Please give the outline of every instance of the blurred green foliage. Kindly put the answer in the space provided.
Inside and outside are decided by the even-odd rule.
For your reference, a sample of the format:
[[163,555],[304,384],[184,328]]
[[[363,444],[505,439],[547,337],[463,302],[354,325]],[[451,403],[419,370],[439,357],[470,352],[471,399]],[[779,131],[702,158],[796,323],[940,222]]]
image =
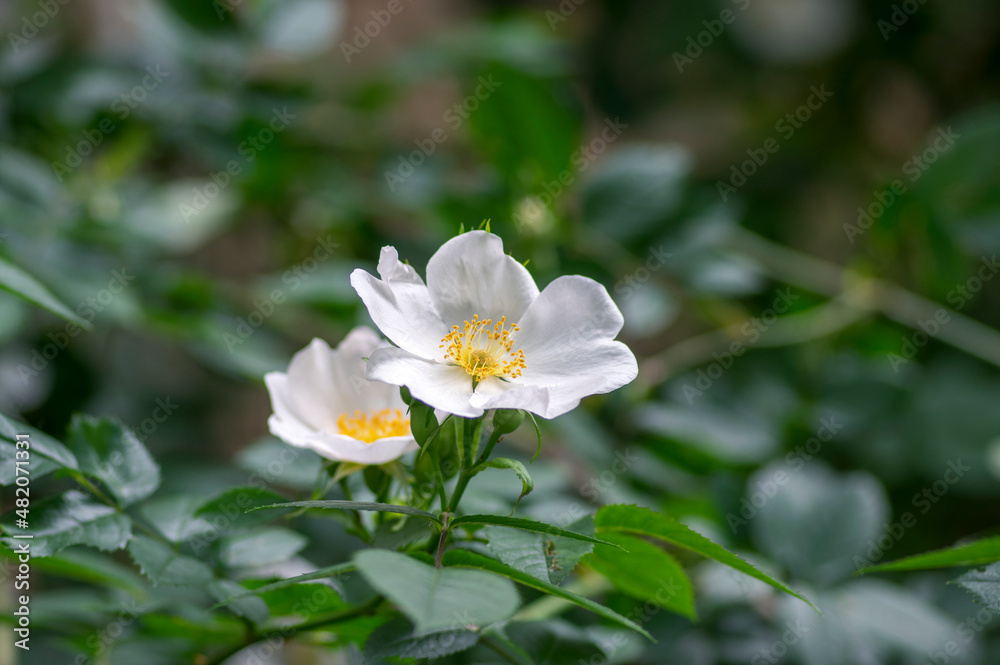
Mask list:
[[[542,286],[560,274],[581,273],[605,284],[626,316],[622,337],[641,359],[638,381],[544,426],[546,441],[521,511],[542,520],[591,512],[604,503],[635,502],[676,516],[807,593],[825,615],[710,561],[693,567],[699,623],[665,611],[638,616],[660,643],[652,647],[573,608],[537,624],[512,625],[502,641],[562,662],[803,663],[919,663],[957,642],[956,664],[995,664],[1000,650],[995,624],[968,624],[980,609],[944,572],[854,579],[856,569],[994,532],[1000,501],[1000,289],[992,280],[1000,239],[1000,7],[989,0],[947,2],[824,0],[473,2],[441,6],[329,0],[148,0],[137,2],[15,0],[0,11],[0,281],[92,331],[0,292],[0,410],[57,437],[89,427],[75,412],[117,416],[151,449],[156,464],[135,453],[136,472],[163,478],[145,516],[169,540],[209,528],[191,511],[226,491],[246,485],[285,496],[311,490],[319,462],[311,453],[274,466],[284,447],[266,435],[267,398],[260,379],[316,335],[335,343],[367,316],[346,278],[354,267],[374,268],[379,247],[390,244],[418,266],[447,238],[486,219]],[[250,587],[348,559],[360,544],[336,521],[308,516],[288,528],[244,522],[210,543],[213,570],[192,550],[182,557],[145,535],[111,558],[75,547],[38,561],[33,614],[39,644],[18,663],[68,662],[85,652],[101,663],[172,663],[233,648],[256,613],[292,613],[279,590],[218,613],[208,608],[233,594],[219,571],[238,571]],[[287,647],[288,662],[324,662],[314,649],[363,643],[377,628],[388,645],[400,627],[359,617],[337,632]],[[500,471],[486,471],[469,487],[469,510],[509,513],[520,488]],[[116,519],[72,490],[71,479],[53,474],[33,479],[33,491],[73,505],[81,522]],[[151,587],[130,562],[156,582],[197,567],[206,587]],[[643,605],[624,589],[598,589],[615,610],[633,618]],[[535,437],[526,426],[503,443],[504,455],[529,460]],[[312,610],[336,613],[341,598],[365,601],[357,581]],[[481,645],[446,662],[500,662]],[[827,86],[830,100],[801,113],[813,86]],[[124,612],[129,619],[112,640],[101,632]],[[384,543],[409,537],[385,528]]]

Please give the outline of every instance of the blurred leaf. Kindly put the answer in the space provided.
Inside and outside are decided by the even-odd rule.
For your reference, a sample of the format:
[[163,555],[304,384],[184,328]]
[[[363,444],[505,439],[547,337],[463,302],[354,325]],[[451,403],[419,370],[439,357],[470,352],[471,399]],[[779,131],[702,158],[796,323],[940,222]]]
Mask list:
[[196,518],[210,524],[216,532],[252,527],[272,521],[290,511],[247,512],[255,508],[282,502],[287,498],[269,490],[253,487],[240,487],[227,490],[200,505],[193,513]]
[[597,538],[566,530],[544,523],[526,519],[489,515],[464,515],[449,522],[451,527],[468,524],[494,525],[555,536],[560,536],[564,538],[598,544],[612,545],[607,542]]
[[[785,565],[794,576],[820,584],[828,584],[848,576],[858,568],[858,561],[874,555],[871,551],[885,528],[903,530],[903,525],[890,526],[888,501],[878,481],[866,473],[837,474],[816,460],[803,468],[793,467],[783,461],[773,463],[754,474],[748,482],[740,515],[749,517],[751,532],[759,550]],[[734,515],[726,519],[734,524],[738,518]],[[889,534],[895,542],[898,533],[894,532]],[[876,556],[883,556],[880,548]]]
[[32,570],[54,576],[103,587],[120,589],[139,599],[145,598],[148,594],[146,584],[132,569],[107,556],[93,552],[84,548],[74,548],[61,551],[58,555],[39,559],[32,563]]
[[[341,0],[279,0],[265,3],[266,9],[260,13],[260,27],[262,31],[262,43],[267,47],[286,55],[301,57],[317,55],[330,48],[340,34],[345,16],[345,8]],[[378,11],[389,13],[383,7]],[[354,39],[354,35],[348,35],[349,39]]]
[[471,551],[453,549],[445,553],[444,562],[445,566],[466,567],[487,570],[509,578],[523,585],[568,601],[586,609],[614,623],[639,633],[652,640],[652,636],[638,624],[612,610],[589,599],[510,567],[503,563]]
[[583,218],[587,225],[620,240],[630,240],[654,230],[663,230],[680,206],[685,193],[686,181],[693,167],[693,160],[686,150],[679,146],[629,145],[610,152],[588,179],[582,193],[583,203]]
[[160,470],[144,446],[132,432],[120,423],[109,419],[100,419],[83,415],[78,415],[73,418],[67,434],[67,445],[79,461],[80,471],[101,481],[121,506],[128,506],[151,495],[160,484]]
[[231,611],[239,616],[245,617],[257,624],[265,622],[270,614],[266,603],[259,597],[244,594],[245,589],[237,583],[223,579],[214,579],[208,585],[208,590],[214,598],[227,606]]
[[308,538],[290,529],[278,527],[268,527],[256,530],[229,535],[220,539],[220,559],[224,565],[232,567],[245,567],[260,566],[287,560],[303,549],[308,543]]
[[952,567],[980,565],[1000,561],[1000,537],[993,537],[977,541],[972,543],[903,558],[896,561],[867,567],[858,572],[862,573],[917,570]]
[[302,448],[290,446],[272,437],[265,437],[256,441],[237,455],[237,463],[243,469],[254,474],[250,479],[255,481],[262,479],[268,483],[301,490],[312,490],[324,460],[315,452]]
[[354,560],[367,582],[399,606],[420,632],[454,628],[458,626],[482,626],[501,621],[514,613],[520,604],[520,597],[511,582],[499,576],[479,570],[438,569],[415,560],[404,554],[382,550],[366,550],[354,554]]
[[92,325],[86,320],[82,318],[65,305],[44,286],[22,269],[0,256],[0,288],[49,311],[77,325],[86,330],[92,330]]
[[[34,537],[30,540],[31,554],[35,557],[48,557],[72,545],[85,545],[108,551],[123,548],[132,536],[131,520],[108,506],[92,502],[88,496],[73,489],[57,496],[47,498],[32,504],[30,511],[28,532]],[[15,514],[11,512],[5,515],[1,525],[6,533],[13,534],[24,532],[14,526]],[[10,537],[5,537],[1,540],[13,550],[20,541]]]
[[621,549],[600,545],[595,546],[586,563],[610,580],[619,590],[638,599],[650,601],[693,620],[697,620],[692,587],[688,577],[678,562],[659,547],[634,536],[612,533],[604,536]]
[[249,590],[241,586],[235,595],[221,599],[219,605],[225,605],[244,596],[262,594],[298,585],[304,582],[315,580],[327,579],[354,571],[356,567],[353,562],[347,562],[319,569],[313,572],[273,582]]
[[418,516],[440,524],[440,518],[432,513],[409,506],[375,502],[335,500],[310,500],[279,503],[255,507],[250,509],[251,512],[266,509],[300,507],[322,509],[355,510],[381,512]]
[[628,533],[640,536],[655,538],[691,551],[724,564],[764,582],[779,590],[791,595],[814,607],[811,602],[782,583],[761,572],[747,562],[720,546],[669,517],[635,505],[607,505],[598,510],[595,520],[597,533],[612,532]]
[[979,602],[995,612],[1000,612],[1000,563],[995,563],[981,570],[970,571],[958,578],[957,583],[962,587],[974,595]]
[[444,116],[450,127],[460,127],[466,117],[474,139],[486,156],[508,181],[520,187],[565,189],[559,178],[572,177],[579,166],[571,161],[580,144],[581,122],[572,88],[565,80],[541,78],[503,64],[494,63],[483,69],[479,78],[468,80],[466,89],[467,97]]
[[301,583],[254,594],[266,603],[272,616],[287,616],[294,615],[306,618],[313,616],[328,614],[348,607],[336,588],[330,584],[312,583]]
[[213,577],[211,569],[203,563],[195,559],[179,554],[169,547],[147,536],[138,535],[133,538],[128,547],[129,554],[142,573],[156,585],[189,586],[201,586],[207,584]]
[[464,629],[451,629],[426,632],[414,631],[411,625],[403,620],[395,620],[384,625],[371,634],[364,648],[364,663],[382,663],[384,658],[427,659],[433,659],[467,650],[477,643],[480,633]]
[[172,543],[180,543],[197,536],[212,532],[215,527],[206,520],[199,517],[194,517],[194,513],[204,501],[199,497],[187,494],[153,499],[142,504],[139,510],[141,515]]

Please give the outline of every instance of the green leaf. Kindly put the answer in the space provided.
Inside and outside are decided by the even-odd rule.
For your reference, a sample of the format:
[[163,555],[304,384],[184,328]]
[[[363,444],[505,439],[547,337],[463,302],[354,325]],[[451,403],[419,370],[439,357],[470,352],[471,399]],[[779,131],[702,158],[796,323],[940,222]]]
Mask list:
[[324,465],[324,460],[316,453],[307,449],[289,445],[269,436],[256,441],[238,453],[236,460],[238,465],[252,474],[251,478],[258,480],[262,479],[272,484],[299,490],[311,491],[314,487],[316,479]]
[[571,592],[561,587],[545,582],[498,561],[472,551],[453,549],[445,553],[444,566],[468,567],[486,570],[502,575],[524,585],[568,601],[586,609],[612,622],[641,634],[655,642],[651,635],[638,624],[610,609],[587,598]]
[[145,598],[148,594],[148,587],[142,578],[130,567],[116,561],[110,557],[85,548],[73,548],[62,551],[58,555],[39,559],[32,564],[32,570],[53,576],[102,587],[120,589],[139,599]]
[[474,625],[481,626],[504,620],[513,614],[520,605],[520,598],[513,584],[502,577],[479,570],[438,569],[400,553],[383,550],[363,550],[353,556],[359,570],[369,584],[396,604],[421,632]]
[[177,543],[184,542],[196,536],[205,535],[213,532],[216,528],[207,521],[194,516],[195,512],[204,500],[199,497],[185,494],[183,495],[157,498],[143,503],[139,509],[140,515],[170,542]]
[[200,586],[209,582],[213,577],[211,569],[203,563],[195,559],[181,555],[169,547],[147,536],[136,535],[128,545],[128,552],[142,573],[156,585],[185,586]]
[[159,468],[143,445],[134,434],[120,423],[110,419],[99,419],[88,416],[78,415],[72,419],[67,438],[67,445],[78,461],[80,471],[101,481],[121,506],[128,506],[151,495],[161,483]]
[[303,549],[308,543],[308,538],[290,529],[279,527],[270,527],[229,535],[220,540],[220,559],[225,566],[240,567],[259,566],[287,560]]
[[672,518],[638,506],[617,504],[605,506],[598,510],[595,520],[597,533],[612,532],[628,533],[641,536],[655,538],[712,559],[753,577],[797,598],[819,611],[811,602],[779,581],[761,572],[744,560]]
[[[487,526],[485,530],[489,541],[488,546],[494,556],[511,567],[531,575],[543,581],[558,584],[568,576],[582,557],[593,550],[594,544],[589,542],[495,526]],[[589,535],[594,533],[593,517],[586,516],[570,525],[574,533]]]
[[[27,532],[34,536],[30,541],[31,553],[33,557],[47,557],[73,545],[86,545],[106,551],[116,550],[124,547],[131,537],[131,519],[108,506],[91,502],[88,496],[79,491],[71,490],[60,495],[47,498],[32,505],[29,516],[30,526]],[[3,530],[10,535],[24,532],[12,526],[16,517],[12,511],[6,515],[2,522]],[[8,536],[1,539],[7,546],[13,549],[22,541]]]
[[259,597],[240,594],[245,588],[232,581],[223,579],[214,579],[206,586],[209,592],[217,601],[224,601],[230,611],[251,621],[258,624],[263,623],[269,616],[269,610],[267,604]]
[[78,469],[78,462],[74,456],[63,444],[42,432],[0,413],[0,476],[0,486],[7,486],[14,482],[16,473],[14,452],[18,449],[15,445],[17,434],[28,434],[30,464],[25,467],[32,478],[40,477],[58,468]]
[[1000,612],[1000,561],[980,570],[969,571],[956,580],[959,585],[974,595],[977,601],[996,612]]
[[1000,561],[1000,537],[993,537],[980,540],[972,543],[929,552],[908,557],[892,562],[863,568],[858,574],[887,571],[902,571],[980,565]]
[[212,525],[213,529],[219,532],[256,526],[268,522],[286,513],[257,513],[247,512],[257,508],[274,506],[284,501],[286,497],[266,489],[251,487],[239,487],[227,490],[205,502],[194,513],[195,517],[204,520]]
[[384,503],[337,500],[316,500],[314,501],[299,501],[267,505],[251,508],[248,512],[265,509],[303,507],[325,509],[356,510],[382,512],[419,516],[441,524],[441,519],[432,513],[408,506]]
[[515,511],[521,499],[533,490],[533,481],[525,466],[519,461],[508,458],[501,458],[492,459],[476,467],[473,472],[473,476],[488,468],[503,469],[511,469],[518,477],[522,483],[522,490],[515,503],[514,509]]
[[223,599],[216,607],[225,605],[245,596],[262,594],[272,591],[283,589],[309,581],[335,577],[356,570],[356,565],[352,562],[347,562],[319,569],[313,572],[277,581],[249,590],[241,587],[236,595]]
[[619,590],[638,599],[650,601],[693,620],[697,619],[692,587],[687,575],[679,563],[659,547],[640,538],[626,534],[610,533],[605,536],[609,541],[628,551],[597,544],[586,563],[610,580]]
[[364,663],[382,663],[388,658],[431,660],[444,656],[464,651],[475,645],[480,637],[479,633],[461,628],[427,632],[415,632],[408,622],[401,620],[395,620],[384,625],[371,634],[364,648]]
[[[269,609],[272,616],[298,616],[304,618],[324,615],[339,611],[349,607],[335,587],[329,584],[313,583],[304,583],[293,586],[288,586],[254,594],[264,601]],[[260,584],[261,588],[268,585]]]
[[92,330],[91,324],[76,314],[51,293],[48,289],[30,275],[17,266],[0,257],[0,288],[49,311],[77,325],[86,330]]
[[469,515],[456,518],[450,522],[451,527],[467,524],[476,524],[500,526],[567,538],[596,544],[613,545],[607,541],[562,529],[548,524],[527,519],[489,515]]

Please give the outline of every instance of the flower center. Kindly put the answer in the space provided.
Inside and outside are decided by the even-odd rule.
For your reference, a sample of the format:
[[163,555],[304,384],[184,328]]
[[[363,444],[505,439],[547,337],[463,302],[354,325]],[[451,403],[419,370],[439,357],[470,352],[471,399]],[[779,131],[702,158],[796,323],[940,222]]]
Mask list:
[[410,420],[404,417],[400,409],[383,409],[377,411],[373,410],[370,414],[366,414],[357,409],[352,417],[346,412],[340,415],[337,421],[339,432],[370,444],[379,439],[397,436],[404,436],[410,434]]
[[445,350],[445,358],[454,362],[465,369],[477,383],[490,376],[518,378],[526,367],[524,353],[521,349],[514,350],[511,334],[519,330],[517,324],[507,324],[505,316],[495,323],[490,319],[480,319],[476,314],[471,321],[465,321],[463,326],[454,325],[451,331],[443,338],[440,347]]

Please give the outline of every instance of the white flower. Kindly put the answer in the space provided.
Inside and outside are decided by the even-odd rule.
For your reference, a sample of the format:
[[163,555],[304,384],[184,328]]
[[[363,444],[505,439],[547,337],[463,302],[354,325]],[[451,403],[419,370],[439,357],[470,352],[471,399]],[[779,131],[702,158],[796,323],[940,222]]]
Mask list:
[[638,373],[635,357],[625,345],[613,340],[623,325],[623,317],[603,286],[583,276],[563,276],[553,281],[540,293],[526,268],[504,252],[500,237],[483,231],[474,231],[457,236],[443,245],[428,261],[426,286],[413,268],[400,262],[395,248],[383,247],[378,267],[380,280],[362,270],[354,270],[350,280],[380,330],[400,348],[384,347],[372,353],[367,368],[367,378],[408,387],[414,397],[438,409],[464,417],[477,417],[492,408],[522,409],[550,419],[574,409],[583,397],[612,391],[632,381]]
[[370,327],[358,327],[351,331],[334,351],[321,339],[315,339],[305,348],[294,355],[286,373],[271,372],[264,377],[274,411],[267,422],[271,433],[290,444],[310,449],[328,459],[370,465],[387,463],[417,448],[405,414],[406,408],[396,387],[365,379],[365,358],[385,343]]

